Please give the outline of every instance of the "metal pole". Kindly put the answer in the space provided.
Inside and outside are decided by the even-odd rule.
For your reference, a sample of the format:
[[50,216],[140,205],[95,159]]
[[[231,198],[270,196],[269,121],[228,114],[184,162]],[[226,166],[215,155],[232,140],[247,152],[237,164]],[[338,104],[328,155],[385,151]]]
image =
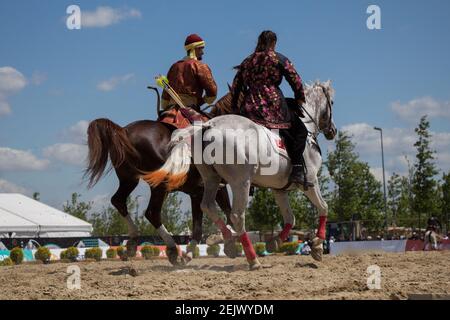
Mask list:
[[375,127],[374,128],[375,130],[380,131],[381,137],[381,141],[382,161],[383,179],[384,199],[385,219],[385,232],[387,236],[388,224],[388,220],[387,203],[386,188],[385,173],[384,156],[383,137],[383,132],[381,128]]

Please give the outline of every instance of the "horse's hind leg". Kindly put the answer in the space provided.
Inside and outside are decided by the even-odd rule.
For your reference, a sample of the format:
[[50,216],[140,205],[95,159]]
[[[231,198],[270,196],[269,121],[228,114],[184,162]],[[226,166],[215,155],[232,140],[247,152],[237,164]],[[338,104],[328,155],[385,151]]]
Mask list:
[[130,239],[127,242],[127,252],[128,256],[134,256],[136,252],[137,248],[136,238],[137,238],[139,234],[138,229],[132,219],[128,211],[127,204],[127,199],[132,192],[138,184],[139,179],[133,179],[129,177],[125,177],[118,173],[118,176],[120,184],[118,189],[111,199],[112,205],[118,210],[122,217],[126,220],[128,227],[128,231]]
[[289,201],[288,192],[279,190],[272,190],[273,194],[282,214],[284,223],[284,227],[280,234],[274,238],[266,244],[267,251],[271,252],[275,252],[283,242],[287,240],[290,231],[295,224],[295,217],[290,206]]
[[223,212],[224,212],[227,219],[226,223],[230,225],[232,224],[230,217],[231,211],[231,207],[230,200],[227,188],[226,187],[219,188],[219,189],[216,196],[216,201],[219,206]]
[[261,265],[258,260],[255,251],[248,235],[245,228],[245,210],[247,206],[248,202],[249,192],[251,184],[250,177],[246,177],[245,172],[238,181],[229,181],[233,194],[232,209],[231,218],[234,227],[238,235],[241,242],[248,262],[251,270],[256,270],[261,268]]
[[237,254],[232,232],[218,214],[219,212],[216,205],[216,196],[220,185],[221,179],[213,169],[209,167],[202,165],[198,165],[197,168],[202,177],[204,184],[204,188],[203,197],[201,203],[201,208],[207,215],[218,227],[222,234],[225,241],[224,251],[227,256],[231,258],[235,258]]
[[156,230],[161,238],[162,238],[167,247],[166,252],[170,262],[173,265],[178,265],[183,262],[179,256],[177,247],[175,242],[172,236],[168,231],[161,221],[161,209],[164,201],[167,195],[167,193],[165,185],[161,185],[155,188],[151,188],[151,194],[148,207],[147,208],[145,214],[146,217]]
[[192,236],[193,240],[200,244],[202,237],[202,228],[203,212],[201,208],[201,198],[202,192],[196,192],[192,194],[189,194],[191,201],[192,217],[193,231]]

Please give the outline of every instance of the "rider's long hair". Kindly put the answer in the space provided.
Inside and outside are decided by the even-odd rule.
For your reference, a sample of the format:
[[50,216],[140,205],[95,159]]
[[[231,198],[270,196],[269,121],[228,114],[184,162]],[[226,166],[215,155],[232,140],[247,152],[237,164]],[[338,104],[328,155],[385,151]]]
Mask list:
[[255,52],[267,51],[272,45],[276,44],[277,40],[277,35],[273,32],[269,30],[266,30],[261,33],[258,38],[258,42],[256,47]]

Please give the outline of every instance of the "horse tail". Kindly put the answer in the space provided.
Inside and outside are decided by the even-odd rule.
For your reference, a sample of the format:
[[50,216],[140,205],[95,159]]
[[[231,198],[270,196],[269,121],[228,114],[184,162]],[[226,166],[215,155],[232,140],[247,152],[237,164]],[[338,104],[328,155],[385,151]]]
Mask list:
[[168,158],[162,167],[155,171],[145,173],[140,177],[153,187],[157,186],[164,182],[166,183],[166,187],[168,191],[175,190],[185,183],[187,178],[190,166],[192,162],[192,153],[190,144],[194,131],[194,127],[189,127],[185,129],[177,130],[172,137],[169,144],[170,150]]
[[87,130],[88,138],[88,163],[87,168],[85,171],[85,178],[87,175],[89,182],[88,187],[91,188],[98,182],[104,173],[108,162],[108,155],[113,166],[106,171],[109,172],[113,167],[117,168],[125,162],[132,163],[133,160],[136,161],[140,158],[138,151],[134,147],[128,137],[126,129],[125,129],[108,119],[103,118],[101,119],[97,119],[91,122]]

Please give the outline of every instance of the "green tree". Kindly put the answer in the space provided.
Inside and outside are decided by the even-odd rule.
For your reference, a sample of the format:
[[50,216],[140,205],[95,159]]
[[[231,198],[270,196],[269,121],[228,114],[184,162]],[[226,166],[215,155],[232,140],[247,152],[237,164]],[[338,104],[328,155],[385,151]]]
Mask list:
[[276,226],[282,222],[282,218],[280,213],[279,208],[272,193],[270,189],[264,188],[255,188],[255,192],[248,208],[248,215],[247,213],[248,222],[246,222],[247,228],[250,230],[269,231],[274,232]]
[[40,193],[38,192],[34,192],[32,196],[33,199],[37,201],[40,201]]
[[86,202],[80,201],[81,195],[77,193],[72,193],[71,200],[70,202],[66,200],[66,204],[63,205],[63,211],[71,215],[83,220],[88,221],[88,213],[91,209],[92,208],[92,204],[90,202]]
[[377,181],[371,172],[368,164],[359,160],[359,157],[354,150],[355,146],[352,141],[350,136],[345,131],[340,131],[335,141],[336,147],[334,151],[328,154],[328,159],[326,163],[331,179],[334,184],[334,189],[330,195],[329,205],[332,218],[342,221],[349,221],[353,214],[360,214],[363,220],[372,220],[365,222],[365,226],[374,229],[378,229],[382,223],[384,202],[381,187],[381,183]]
[[443,175],[442,194],[442,216],[443,220],[441,220],[446,227],[446,231],[449,232],[450,230],[450,177],[450,172],[447,172],[449,173]]
[[89,223],[91,223],[93,228],[92,235],[95,236],[104,236],[108,235],[107,230],[107,226],[108,218],[106,215],[106,209],[105,211],[101,213],[97,213],[97,212],[91,214],[91,218],[89,219]]
[[162,223],[166,226],[167,230],[175,235],[180,234],[186,227],[187,220],[185,216],[181,211],[181,199],[179,199],[177,191],[176,193],[169,193],[165,200],[161,210],[161,215]]
[[412,218],[411,211],[410,201],[411,197],[411,187],[408,178],[397,174],[393,173],[388,182],[388,211],[394,225],[399,226],[413,226],[411,219]]
[[435,151],[431,150],[430,146],[431,140],[431,135],[429,131],[430,124],[425,115],[420,120],[419,126],[415,129],[418,139],[414,145],[417,149],[414,175],[412,184],[413,200],[413,209],[419,220],[419,224],[421,224],[422,219],[434,215],[440,215],[439,204],[438,184],[434,177],[437,175],[438,171],[434,162],[435,158],[434,157]]

